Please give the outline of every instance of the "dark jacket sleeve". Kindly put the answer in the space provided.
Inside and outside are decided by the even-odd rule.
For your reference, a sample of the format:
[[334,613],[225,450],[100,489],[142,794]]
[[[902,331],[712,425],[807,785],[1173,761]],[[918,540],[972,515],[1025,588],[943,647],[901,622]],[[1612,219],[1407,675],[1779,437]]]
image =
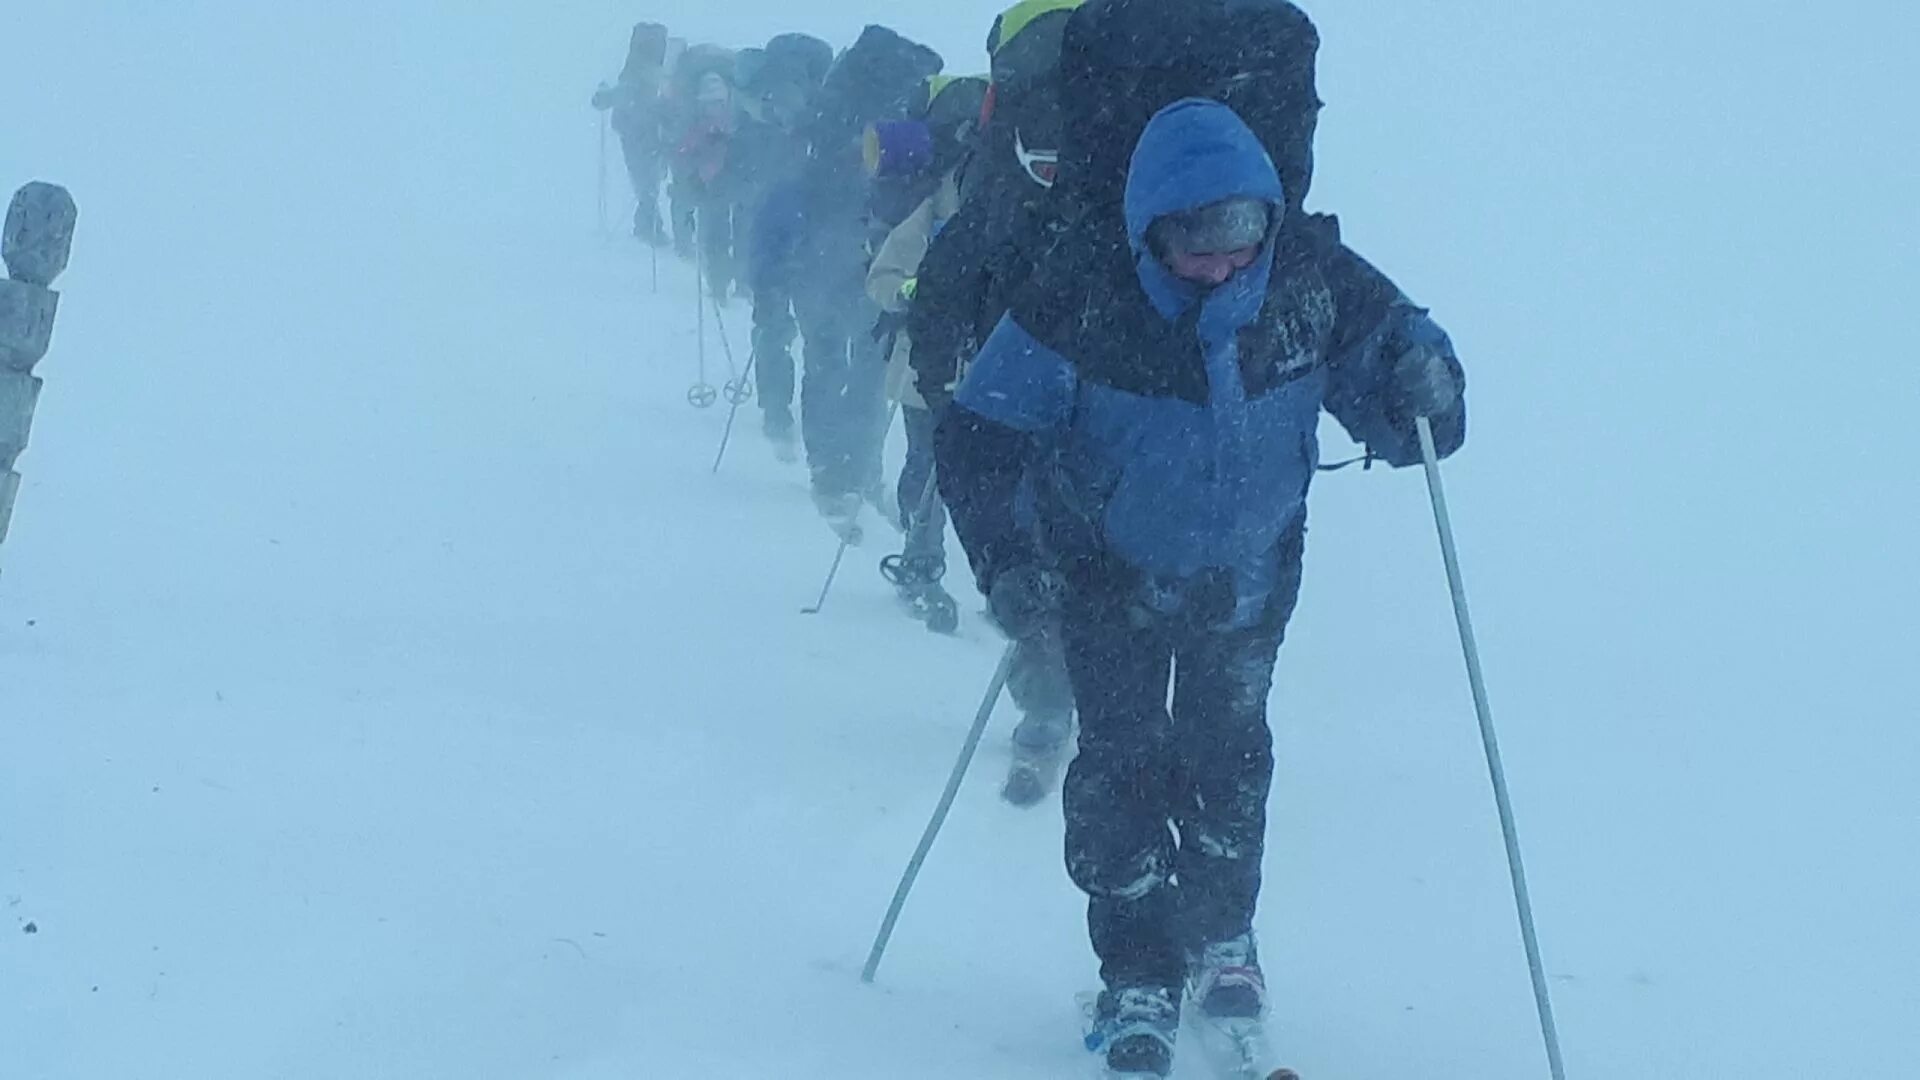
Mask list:
[[982,594],[988,592],[999,573],[1037,560],[1033,535],[1019,525],[1014,509],[1022,482],[1041,452],[1035,436],[986,418],[963,406],[952,406],[942,412],[935,435],[936,474],[941,495]]
[[[1464,372],[1444,331],[1419,307],[1406,297],[1390,279],[1338,240],[1337,225],[1331,218],[1320,218],[1308,226],[1317,230],[1321,265],[1335,299],[1335,324],[1329,356],[1330,382],[1324,404],[1351,436],[1372,455],[1398,468],[1422,461],[1413,414],[1400,397],[1393,375],[1397,359],[1419,344],[1438,349],[1448,360],[1459,386],[1464,387]],[[1443,458],[1458,449],[1465,439],[1465,394],[1447,414],[1429,417],[1437,450]]]
[[977,324],[980,291],[983,287],[982,258],[984,220],[974,204],[966,204],[933,238],[918,270],[915,297],[908,314],[907,332],[914,346],[910,357],[916,388],[936,411],[953,397],[962,365],[979,347]]

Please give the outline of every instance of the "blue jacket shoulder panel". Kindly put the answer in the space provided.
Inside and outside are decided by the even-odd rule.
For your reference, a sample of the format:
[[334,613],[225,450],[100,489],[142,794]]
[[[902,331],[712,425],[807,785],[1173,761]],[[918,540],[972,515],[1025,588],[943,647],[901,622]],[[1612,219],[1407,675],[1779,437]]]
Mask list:
[[1021,432],[1032,434],[1062,430],[1072,413],[1077,380],[1073,367],[1063,356],[1035,338],[1009,315],[1003,317],[979,352],[961,383],[955,401],[982,417]]

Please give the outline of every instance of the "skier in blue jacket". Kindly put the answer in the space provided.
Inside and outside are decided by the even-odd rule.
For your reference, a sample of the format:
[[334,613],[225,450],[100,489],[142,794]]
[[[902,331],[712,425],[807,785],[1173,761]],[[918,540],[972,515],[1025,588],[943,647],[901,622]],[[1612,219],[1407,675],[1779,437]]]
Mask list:
[[1340,244],[1332,219],[1291,211],[1277,171],[1256,137],[1225,104],[1190,97],[1156,113],[1133,151],[1124,189],[1124,246],[1093,238],[1054,253],[975,358],[937,435],[939,482],[983,593],[1001,626],[1015,638],[1058,619],[1080,717],[1079,748],[1063,787],[1068,873],[1089,898],[1089,930],[1102,969],[1101,1021],[1110,1073],[1166,1075],[1184,993],[1209,1017],[1259,1019],[1266,992],[1252,932],[1273,763],[1266,708],[1274,663],[1300,584],[1306,496],[1318,462],[1317,424],[1324,408],[1374,457],[1399,466],[1420,460],[1413,418],[1428,416],[1443,454],[1464,440],[1463,374],[1446,334],[1386,278]]

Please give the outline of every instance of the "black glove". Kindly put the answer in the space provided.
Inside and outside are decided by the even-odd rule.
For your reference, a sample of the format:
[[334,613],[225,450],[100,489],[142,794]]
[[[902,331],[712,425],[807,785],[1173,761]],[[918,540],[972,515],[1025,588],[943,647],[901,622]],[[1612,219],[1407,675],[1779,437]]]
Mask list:
[[1436,417],[1451,412],[1458,404],[1462,395],[1462,386],[1456,370],[1452,345],[1444,331],[1424,314],[1410,318],[1398,336],[1401,350],[1393,362],[1392,379],[1395,398],[1410,416]]
[[1003,632],[1014,639],[1028,639],[1047,629],[1059,614],[1065,599],[1065,581],[1056,571],[1027,563],[996,574],[988,591],[988,605],[991,613]]

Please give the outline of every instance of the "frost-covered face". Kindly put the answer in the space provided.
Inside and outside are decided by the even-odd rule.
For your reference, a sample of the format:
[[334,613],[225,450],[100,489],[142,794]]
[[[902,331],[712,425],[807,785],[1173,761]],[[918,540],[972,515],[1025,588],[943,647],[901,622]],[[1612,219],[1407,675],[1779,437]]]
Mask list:
[[1222,200],[1190,211],[1168,215],[1155,221],[1148,232],[1149,244],[1170,272],[1184,280],[1208,286],[1218,285],[1255,263],[1270,231],[1274,208],[1260,199],[1241,197]]
[[1216,286],[1224,283],[1236,273],[1253,265],[1259,254],[1259,246],[1249,246],[1218,253],[1191,253],[1169,248],[1162,260],[1175,276],[1193,283],[1208,286]]

